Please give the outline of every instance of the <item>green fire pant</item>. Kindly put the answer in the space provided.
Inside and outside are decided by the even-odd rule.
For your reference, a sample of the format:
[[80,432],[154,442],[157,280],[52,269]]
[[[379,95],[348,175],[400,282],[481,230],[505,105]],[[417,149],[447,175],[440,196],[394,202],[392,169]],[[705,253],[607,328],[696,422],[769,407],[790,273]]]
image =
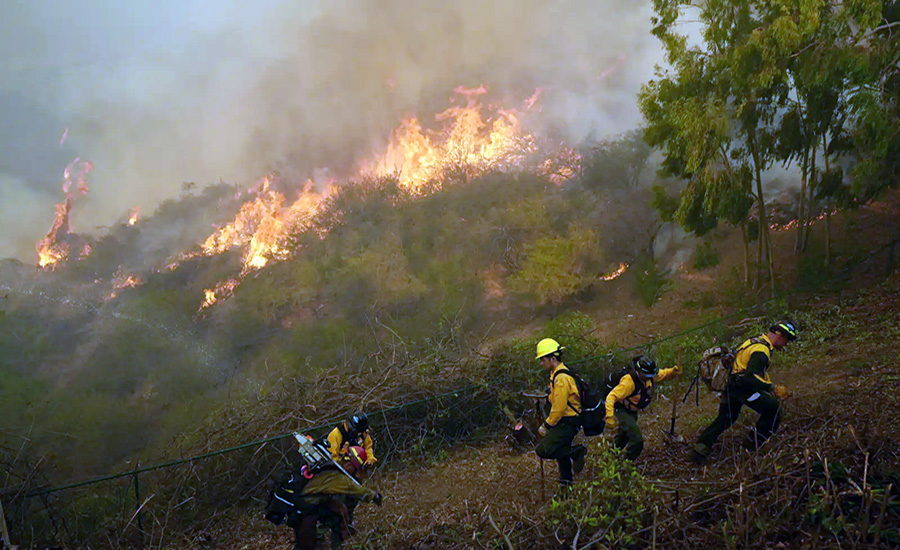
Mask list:
[[708,454],[721,434],[737,420],[743,407],[746,406],[760,414],[754,431],[749,434],[754,446],[760,444],[767,439],[778,429],[781,419],[781,411],[779,401],[771,392],[758,392],[744,384],[738,380],[728,388],[721,398],[718,415],[711,425],[702,432],[698,439],[698,445],[694,448],[703,454]]
[[614,444],[617,449],[624,449],[625,457],[630,460],[634,460],[641,454],[644,444],[644,440],[637,422],[639,414],[635,411],[630,411],[620,404],[616,404],[614,411],[618,426],[617,432],[614,438]]
[[554,459],[558,461],[560,476],[560,484],[567,485],[573,483],[572,456],[578,453],[578,448],[573,446],[572,443],[580,428],[578,417],[563,417],[538,444],[535,451],[538,456],[544,459]]

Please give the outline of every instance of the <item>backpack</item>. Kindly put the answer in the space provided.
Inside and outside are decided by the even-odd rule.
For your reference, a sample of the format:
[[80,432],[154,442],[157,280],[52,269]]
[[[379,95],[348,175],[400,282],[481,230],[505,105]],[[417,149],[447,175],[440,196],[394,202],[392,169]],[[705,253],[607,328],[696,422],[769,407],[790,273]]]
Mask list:
[[723,346],[715,346],[704,351],[698,364],[698,377],[711,391],[720,393],[725,391],[732,378],[734,362],[737,354],[744,349],[755,344],[763,344],[768,346],[767,342],[759,338],[751,338],[743,345],[735,349]]
[[583,379],[577,372],[567,367],[558,371],[553,376],[553,383],[559,374],[566,374],[574,379],[581,401],[581,411],[575,411],[578,415],[579,422],[586,437],[601,435],[605,426],[605,409],[604,404],[605,394]]
[[326,442],[317,441],[306,435],[299,432],[293,434],[299,445],[302,466],[298,468],[283,469],[277,472],[268,482],[269,494],[265,511],[265,518],[276,525],[284,524],[292,514],[301,514],[307,508],[300,499],[303,490],[315,473],[326,470],[336,470],[340,467],[333,461],[328,451]]
[[604,388],[603,401],[605,402],[606,397],[620,382],[624,376],[631,376],[635,386],[635,391],[625,398],[629,398],[639,393],[641,398],[637,406],[640,410],[644,408],[652,401],[652,396],[644,383],[636,376],[631,368],[627,367],[608,374],[604,380]]
[[269,494],[265,511],[265,518],[276,525],[283,525],[291,514],[297,512],[298,504],[297,499],[310,478],[306,477],[299,471],[295,469],[285,469],[276,473],[269,481]]

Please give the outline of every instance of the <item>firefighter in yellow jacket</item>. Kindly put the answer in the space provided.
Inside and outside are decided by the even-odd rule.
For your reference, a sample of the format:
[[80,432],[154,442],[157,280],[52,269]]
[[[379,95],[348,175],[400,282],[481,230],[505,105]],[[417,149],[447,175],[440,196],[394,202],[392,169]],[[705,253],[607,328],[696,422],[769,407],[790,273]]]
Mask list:
[[573,481],[573,471],[578,474],[583,468],[587,449],[582,445],[573,446],[572,443],[580,428],[579,416],[581,409],[581,399],[575,378],[571,375],[562,360],[561,355],[563,348],[553,339],[547,338],[538,342],[536,357],[542,367],[550,372],[550,382],[548,398],[551,406],[550,413],[539,429],[539,434],[542,438],[535,450],[538,456],[545,459],[554,459],[558,462],[561,486],[571,485]]
[[606,430],[611,434],[615,429],[614,444],[616,448],[624,449],[625,457],[631,460],[636,459],[643,451],[644,440],[638,425],[638,413],[652,402],[654,387],[656,383],[678,375],[681,371],[680,366],[660,370],[655,362],[649,357],[638,355],[632,359],[632,363],[616,385],[608,394],[605,402],[606,414]]
[[793,322],[785,320],[772,325],[767,333],[746,341],[739,347],[734,360],[731,377],[721,398],[718,416],[701,434],[688,456],[688,460],[702,465],[707,459],[718,437],[736,421],[743,407],[748,406],[760,415],[754,429],[750,431],[743,443],[748,450],[755,450],[778,429],[781,419],[780,399],[788,397],[789,393],[784,386],[775,385],[769,378],[768,371],[772,351],[781,349],[789,342],[797,339],[797,328]]
[[327,437],[328,448],[334,460],[341,464],[347,461],[350,448],[354,446],[359,446],[365,449],[366,455],[365,466],[372,466],[377,460],[374,454],[373,441],[369,432],[369,423],[367,415],[363,412],[356,412],[332,430]]

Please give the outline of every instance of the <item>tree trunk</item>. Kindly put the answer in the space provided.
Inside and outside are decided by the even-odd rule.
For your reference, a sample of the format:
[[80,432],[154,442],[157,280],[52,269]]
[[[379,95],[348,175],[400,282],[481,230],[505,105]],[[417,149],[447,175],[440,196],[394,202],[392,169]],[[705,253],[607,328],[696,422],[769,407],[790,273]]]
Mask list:
[[[831,251],[831,201],[830,199],[826,201],[825,208],[826,208],[825,241],[825,257],[826,265],[830,265]],[[827,134],[823,132],[822,138],[823,150],[823,158],[825,166],[825,173],[830,175],[830,165],[827,150]]]
[[745,286],[749,283],[750,250],[749,237],[749,229],[746,220],[741,223],[742,234],[744,247],[743,277],[743,281]]
[[808,194],[806,203],[807,205],[807,218],[805,221],[804,235],[801,250],[805,251],[808,244],[809,238],[811,231],[813,204],[813,195],[816,182],[817,172],[816,163],[817,165],[817,149],[814,145],[812,149],[812,158],[809,170]]
[[[759,208],[760,248],[760,262],[765,261],[768,268],[770,290],[773,296],[775,292],[775,283],[773,257],[769,235],[768,219],[766,212],[761,176],[761,161],[760,161],[755,132],[748,132],[749,142],[753,159],[757,190],[757,197]],[[765,256],[762,255],[765,250]]]
[[797,231],[795,245],[795,252],[800,252],[803,250],[805,221],[806,217],[804,211],[808,177],[809,173],[809,154],[807,150],[804,154],[802,162],[801,189],[798,208]]

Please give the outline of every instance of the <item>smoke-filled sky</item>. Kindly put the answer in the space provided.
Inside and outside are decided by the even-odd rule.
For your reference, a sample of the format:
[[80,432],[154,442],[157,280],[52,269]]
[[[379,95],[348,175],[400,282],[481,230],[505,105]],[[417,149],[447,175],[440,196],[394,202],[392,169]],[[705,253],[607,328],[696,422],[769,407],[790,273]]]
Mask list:
[[292,177],[304,177],[317,167],[345,168],[381,149],[402,116],[417,114],[424,121],[445,107],[455,85],[484,86],[514,106],[540,86],[541,129],[575,142],[586,137],[619,133],[640,123],[635,95],[662,57],[658,42],[650,35],[650,3],[621,0],[420,0],[293,0],[129,0],[4,0],[0,5],[0,256],[34,261],[34,243],[44,235],[52,222],[55,203],[62,201],[62,170],[76,155],[95,164],[88,180],[91,193],[74,204],[73,229],[92,233],[121,218],[136,204],[149,213],[159,201],[178,195],[183,182],[210,183],[221,180],[247,185],[274,168]]

